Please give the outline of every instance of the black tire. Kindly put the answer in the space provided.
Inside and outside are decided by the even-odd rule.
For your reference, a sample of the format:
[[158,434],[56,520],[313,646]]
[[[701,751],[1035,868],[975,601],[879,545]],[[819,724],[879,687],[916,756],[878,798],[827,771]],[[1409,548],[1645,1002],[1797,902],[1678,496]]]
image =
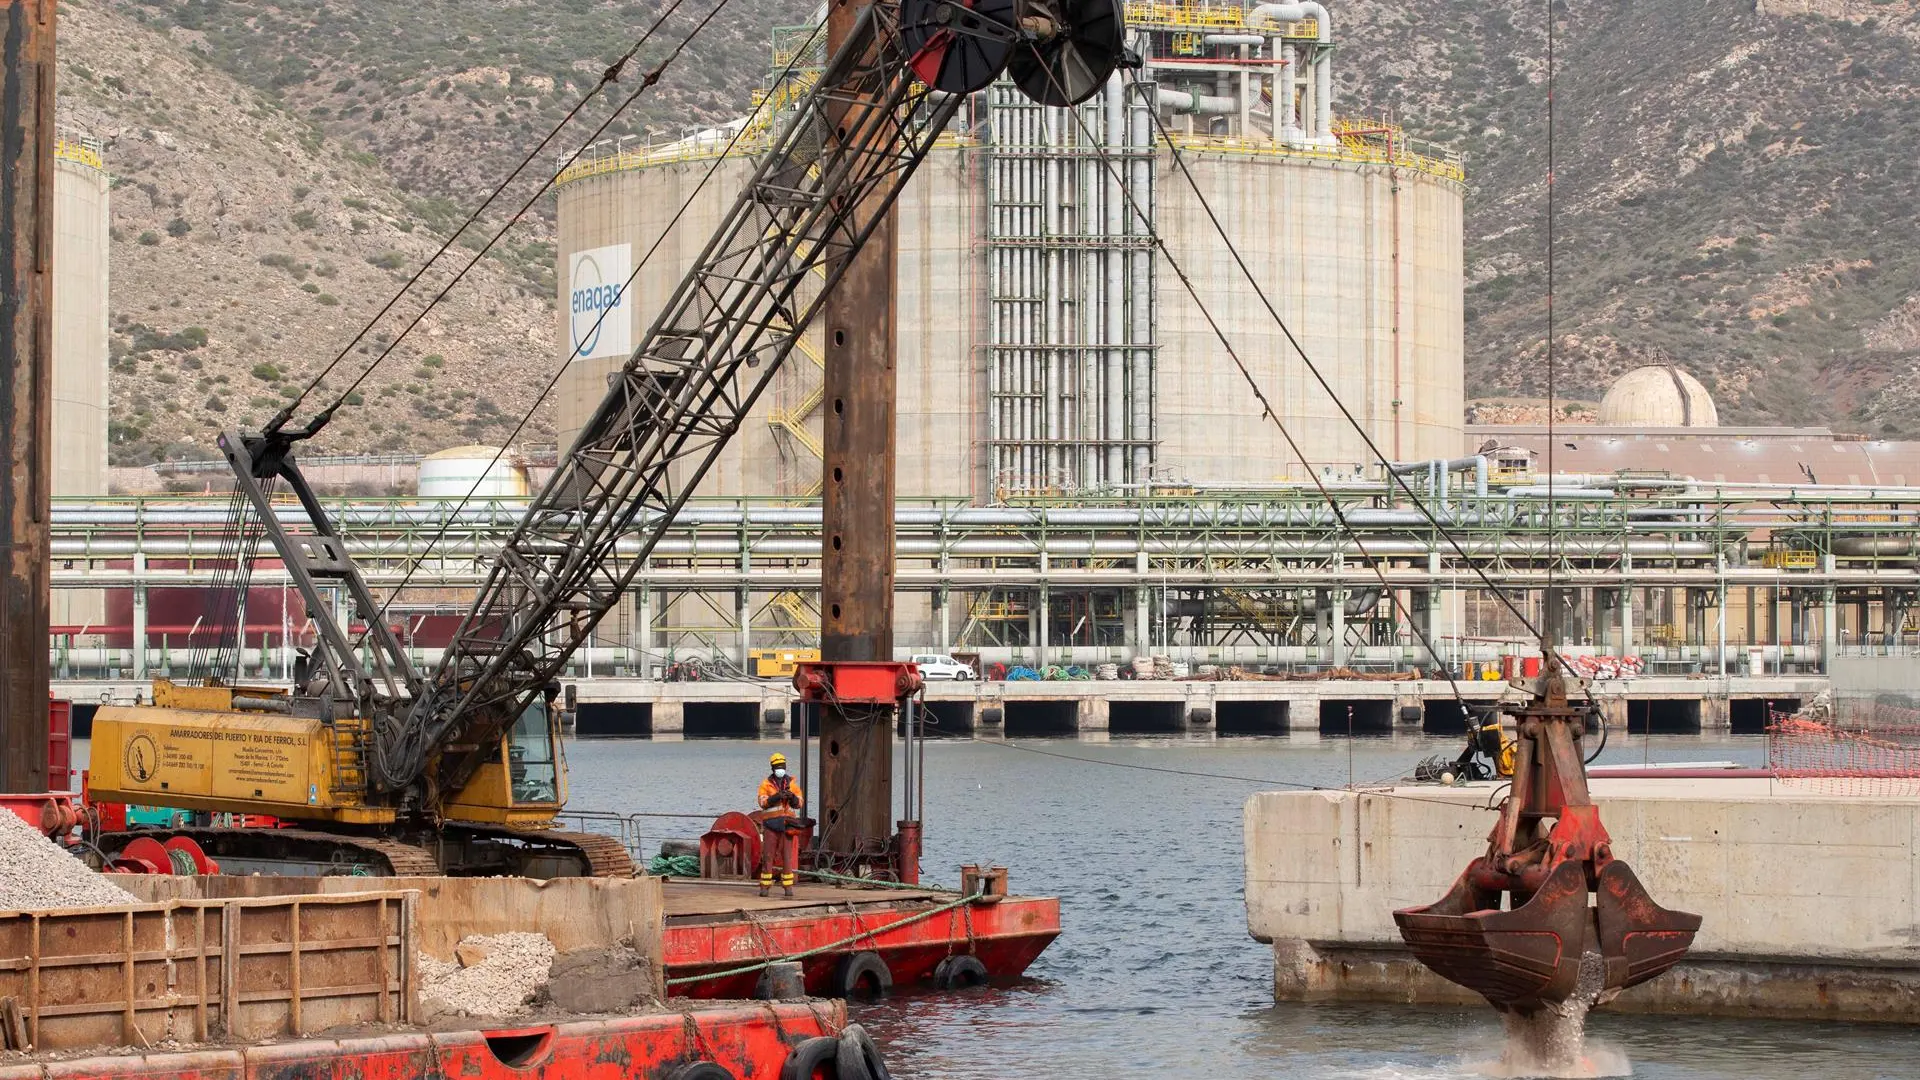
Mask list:
[[733,1073],[718,1064],[708,1061],[688,1064],[668,1074],[666,1080],[738,1080]]
[[805,1040],[791,1050],[781,1070],[780,1080],[815,1080],[824,1074],[827,1080],[844,1080],[838,1064],[840,1042],[837,1038],[822,1036]]
[[989,974],[983,963],[972,955],[954,955],[941,960],[934,970],[933,981],[939,990],[948,991],[985,985],[989,980]]
[[871,951],[862,951],[843,957],[836,966],[833,980],[831,984],[832,996],[844,999],[884,997],[892,991],[893,979],[884,960]]
[[892,1080],[872,1037],[857,1023],[845,1027],[838,1040],[837,1066],[839,1071],[839,1080]]

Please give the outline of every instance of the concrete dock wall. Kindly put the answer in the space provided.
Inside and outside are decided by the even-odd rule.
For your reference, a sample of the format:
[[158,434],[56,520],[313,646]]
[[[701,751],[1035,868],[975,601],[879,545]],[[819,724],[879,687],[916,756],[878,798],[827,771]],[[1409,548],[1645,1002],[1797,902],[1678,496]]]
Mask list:
[[[1327,735],[1405,733],[1455,734],[1465,730],[1451,688],[1444,680],[1325,680],[1282,681],[1140,680],[975,681],[930,683],[926,697],[943,733],[1019,736],[1186,734],[1247,735],[1321,733]],[[679,682],[603,677],[570,681],[576,732],[584,737],[790,737],[797,694],[785,679]],[[1597,682],[1591,688],[1603,715],[1616,731],[1664,733],[1760,732],[1769,708],[1790,709],[1811,700],[1829,685],[1824,676],[1776,675],[1707,680],[1678,676],[1652,676]],[[61,681],[54,685],[55,694],[75,701],[87,720],[93,703],[145,700],[151,688],[144,682]],[[1471,702],[1493,703],[1510,689],[1505,681],[1460,682],[1461,695]]]
[[[1595,780],[1592,789],[1615,848],[1662,906],[1701,913],[1704,923],[1691,955],[1669,975],[1624,993],[1611,1007],[1634,1011],[1920,1021],[1920,863],[1913,852],[1920,829],[1920,798],[1859,798],[1814,794],[1766,780]],[[1275,949],[1275,998],[1477,1003],[1478,997],[1431,974],[1405,953],[1391,911],[1437,901],[1484,846],[1501,790],[1483,783],[1456,789],[1414,787],[1378,792],[1259,793],[1245,805],[1246,895],[1249,931]]]

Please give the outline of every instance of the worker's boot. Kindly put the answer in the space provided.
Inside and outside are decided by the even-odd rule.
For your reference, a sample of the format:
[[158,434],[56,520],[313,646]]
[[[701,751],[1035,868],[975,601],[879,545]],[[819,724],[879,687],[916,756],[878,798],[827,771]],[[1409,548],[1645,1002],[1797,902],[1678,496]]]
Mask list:
[[769,896],[773,881],[773,874],[769,871],[763,871],[759,876],[759,883],[758,896],[765,897]]
[[791,871],[783,871],[781,877],[781,882],[785,898],[794,898],[794,888],[796,877],[795,873]]

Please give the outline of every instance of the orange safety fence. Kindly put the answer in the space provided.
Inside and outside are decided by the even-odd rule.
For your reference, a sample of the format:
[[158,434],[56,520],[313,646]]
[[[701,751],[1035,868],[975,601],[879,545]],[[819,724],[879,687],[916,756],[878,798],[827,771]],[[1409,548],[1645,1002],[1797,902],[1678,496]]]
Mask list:
[[1815,793],[1857,796],[1920,796],[1920,710],[1876,702],[1865,715],[1842,722],[1777,714],[1768,729],[1769,768],[1776,780]]

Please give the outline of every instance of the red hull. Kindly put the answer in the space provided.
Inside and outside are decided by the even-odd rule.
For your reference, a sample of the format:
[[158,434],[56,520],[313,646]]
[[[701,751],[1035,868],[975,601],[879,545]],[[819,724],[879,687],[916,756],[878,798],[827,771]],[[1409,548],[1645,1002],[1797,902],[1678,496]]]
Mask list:
[[[834,909],[822,905],[794,911],[669,917],[664,933],[663,956],[672,993],[697,998],[751,997],[759,972],[725,975],[719,973],[844,942],[802,961],[808,993],[830,997],[836,968],[843,956],[862,951],[875,952],[887,965],[897,987],[931,979],[935,965],[950,955],[971,954],[981,961],[993,979],[1020,976],[1061,931],[1058,899],[1010,897],[998,902],[966,906],[927,918],[924,912],[942,905],[934,900],[898,901],[864,907],[842,902]],[[699,981],[671,983],[689,977]]]
[[844,1024],[844,1005],[830,1002],[731,1006],[612,1019],[440,1033],[413,1032],[336,1040],[306,1040],[242,1048],[108,1056],[0,1066],[0,1080],[274,1080],[291,1076],[306,1080],[418,1080],[425,1076],[463,1080],[663,1080],[690,1062],[712,1061],[742,1080],[774,1080],[793,1046],[810,1037],[837,1033]]

